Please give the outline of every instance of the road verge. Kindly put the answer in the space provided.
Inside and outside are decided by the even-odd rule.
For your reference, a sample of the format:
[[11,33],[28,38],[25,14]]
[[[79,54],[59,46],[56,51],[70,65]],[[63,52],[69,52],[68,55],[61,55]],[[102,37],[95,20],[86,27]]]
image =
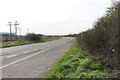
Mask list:
[[108,68],[107,68],[104,66],[102,64],[99,60],[94,60],[94,54],[92,53],[90,53],[83,49],[79,48],[77,43],[75,41],[75,43],[69,50],[54,66],[51,71],[47,74],[46,78],[110,78],[111,76],[111,74],[109,72]]

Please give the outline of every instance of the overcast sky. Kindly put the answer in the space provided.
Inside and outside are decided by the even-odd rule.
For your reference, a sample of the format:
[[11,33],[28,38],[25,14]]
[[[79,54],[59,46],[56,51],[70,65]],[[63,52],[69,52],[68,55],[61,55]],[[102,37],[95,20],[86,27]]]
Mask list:
[[[75,33],[79,33],[88,29],[92,28],[92,26],[98,18],[104,15],[107,8],[108,6],[109,8],[111,4],[111,0],[0,0],[0,32],[9,32],[9,29],[8,22],[11,21],[13,25],[15,21],[18,21],[20,25],[17,27],[20,27],[22,32],[22,34],[24,34],[28,33],[28,29],[29,27],[29,32],[39,33],[49,35],[61,35]],[[12,30],[14,33],[14,26],[12,26]],[[19,30],[18,33],[19,35]]]

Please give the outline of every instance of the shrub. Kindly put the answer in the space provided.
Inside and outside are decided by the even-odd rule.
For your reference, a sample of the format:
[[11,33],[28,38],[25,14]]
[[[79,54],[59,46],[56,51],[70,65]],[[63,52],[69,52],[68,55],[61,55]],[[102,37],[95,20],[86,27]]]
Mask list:
[[114,2],[113,3],[112,7],[107,10],[106,15],[102,17],[99,19],[98,20],[94,26],[94,28],[92,29],[79,34],[77,37],[77,39],[79,43],[80,46],[84,48],[88,49],[88,50],[93,52],[97,54],[95,55],[100,58],[101,58],[101,59],[106,66],[112,68],[110,69],[116,72],[114,73],[117,73],[116,77],[120,77],[119,71],[120,71],[119,67],[120,65],[119,61],[120,57],[119,52],[118,53],[119,48],[118,46],[120,45],[118,39],[119,41],[119,31],[120,25],[119,27],[120,15],[120,1],[116,1]]
[[42,40],[42,37],[39,35],[32,33],[30,33],[25,36],[25,40],[30,41],[37,41]]

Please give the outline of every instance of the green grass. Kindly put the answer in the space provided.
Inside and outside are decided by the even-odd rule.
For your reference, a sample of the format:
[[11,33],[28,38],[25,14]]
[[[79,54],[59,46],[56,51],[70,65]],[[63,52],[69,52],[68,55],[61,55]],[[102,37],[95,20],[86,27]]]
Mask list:
[[9,47],[14,46],[27,44],[36,43],[49,41],[53,40],[62,39],[60,38],[53,38],[51,39],[47,39],[39,41],[12,41],[4,42],[0,43],[0,47]]
[[34,42],[22,41],[7,41],[9,42],[4,42],[0,43],[1,44],[0,47],[7,47],[19,45],[28,44],[33,43]]
[[41,42],[51,41],[54,40],[61,39],[61,37],[57,38],[53,38],[42,40]]
[[46,78],[110,78],[111,76],[111,75],[106,67],[102,65],[100,61],[96,60],[95,62],[93,59],[94,58],[93,53],[90,53],[82,49],[78,48],[78,44],[76,42],[63,57],[56,63],[51,71],[47,74]]

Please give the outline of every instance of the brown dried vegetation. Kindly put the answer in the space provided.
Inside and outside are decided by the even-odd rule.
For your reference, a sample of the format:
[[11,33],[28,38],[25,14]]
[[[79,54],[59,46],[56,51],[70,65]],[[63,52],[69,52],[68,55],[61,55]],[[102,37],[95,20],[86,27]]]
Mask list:
[[119,38],[120,36],[119,32],[120,32],[119,30],[120,26],[120,1],[114,1],[111,8],[108,8],[108,9],[105,16],[104,16],[99,19],[98,20],[94,26],[94,28],[90,30],[80,33],[77,38],[78,41],[80,46],[87,49],[88,50],[95,53],[96,59],[98,59],[102,61],[103,63],[104,64],[111,69],[111,73],[113,73],[113,77],[120,77],[120,64],[119,62],[120,58],[120,54],[118,50],[120,50]]

